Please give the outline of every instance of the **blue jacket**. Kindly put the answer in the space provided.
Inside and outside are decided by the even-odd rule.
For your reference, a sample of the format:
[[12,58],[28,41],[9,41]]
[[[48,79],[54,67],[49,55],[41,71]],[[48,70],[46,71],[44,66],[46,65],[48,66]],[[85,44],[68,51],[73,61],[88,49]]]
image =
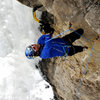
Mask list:
[[38,44],[42,45],[41,46],[40,51],[40,57],[44,59],[49,58],[55,57],[58,56],[64,56],[66,54],[66,50],[68,54],[69,48],[67,47],[68,43],[67,42],[60,38],[51,39],[52,34],[48,34],[50,35],[42,35],[38,40]]

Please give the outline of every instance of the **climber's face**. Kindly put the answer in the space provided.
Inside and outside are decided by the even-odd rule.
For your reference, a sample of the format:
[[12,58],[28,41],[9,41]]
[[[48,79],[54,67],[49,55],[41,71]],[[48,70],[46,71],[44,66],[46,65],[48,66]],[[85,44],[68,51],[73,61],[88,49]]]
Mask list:
[[32,44],[31,46],[35,51],[39,51],[40,47],[40,44]]

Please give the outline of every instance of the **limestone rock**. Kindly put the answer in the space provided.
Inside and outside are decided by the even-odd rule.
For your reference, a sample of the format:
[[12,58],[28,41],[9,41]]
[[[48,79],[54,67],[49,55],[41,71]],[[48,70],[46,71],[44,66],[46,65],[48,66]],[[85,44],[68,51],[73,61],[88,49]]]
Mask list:
[[27,6],[31,7],[36,5],[40,5],[41,3],[40,4],[39,0],[16,0],[19,1],[21,3],[26,5]]
[[[99,34],[100,34],[100,6],[95,6],[97,7],[91,8],[91,10],[86,14],[85,19],[88,23],[93,29],[95,31]],[[91,18],[91,16],[92,16],[92,17]]]

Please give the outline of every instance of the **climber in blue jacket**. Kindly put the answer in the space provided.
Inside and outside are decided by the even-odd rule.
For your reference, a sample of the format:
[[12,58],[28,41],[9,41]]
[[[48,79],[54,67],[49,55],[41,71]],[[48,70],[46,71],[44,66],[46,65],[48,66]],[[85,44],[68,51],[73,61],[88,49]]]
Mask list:
[[[80,46],[75,46],[71,44],[75,41],[75,40],[80,38],[80,35],[75,34],[75,32],[72,32],[71,34],[64,36],[66,37],[60,38],[51,39],[52,35],[52,33],[43,35],[39,38],[37,44],[33,44],[27,47],[26,46],[25,54],[27,58],[31,59],[35,57],[40,56],[40,58],[44,59],[49,58],[60,56],[64,56],[67,55],[71,56],[76,53],[81,52],[86,49],[88,48],[85,46],[84,47]],[[79,29],[76,31],[81,33],[79,34],[83,34],[83,30],[82,29]]]

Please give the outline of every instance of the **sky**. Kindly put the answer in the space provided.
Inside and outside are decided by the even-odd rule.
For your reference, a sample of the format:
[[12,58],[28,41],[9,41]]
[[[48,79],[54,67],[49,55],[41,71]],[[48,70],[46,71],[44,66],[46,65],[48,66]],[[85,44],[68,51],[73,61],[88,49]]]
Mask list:
[[[33,60],[30,60],[26,58],[24,52],[25,52],[25,48],[26,46],[36,42],[41,34],[38,29],[39,24],[38,23],[34,21],[32,14],[32,8],[30,8],[19,3],[18,1],[14,0],[0,0],[0,100],[49,100],[53,99],[54,94],[53,93],[52,88],[49,83],[48,83],[43,79],[42,74],[39,70],[35,68],[35,67],[41,59],[38,57]],[[38,17],[40,14],[40,12],[38,12]],[[44,88],[47,86],[49,86],[49,88]]]

